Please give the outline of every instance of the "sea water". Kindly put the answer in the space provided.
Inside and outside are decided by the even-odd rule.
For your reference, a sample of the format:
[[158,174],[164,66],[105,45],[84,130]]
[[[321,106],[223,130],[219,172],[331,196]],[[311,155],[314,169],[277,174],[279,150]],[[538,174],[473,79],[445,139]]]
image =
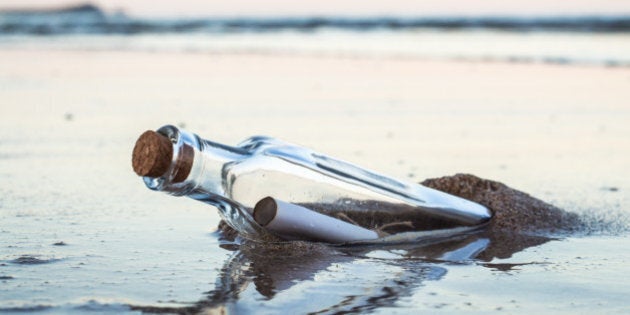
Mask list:
[[611,66],[630,66],[630,17],[622,15],[590,16],[495,16],[463,17],[452,16],[436,17],[328,17],[204,18],[144,18],[121,15],[108,15],[95,8],[88,8],[74,12],[22,13],[0,12],[0,48],[27,48],[105,50],[177,51],[203,53],[216,53],[305,54],[334,57],[362,56],[400,58],[425,58],[529,63],[588,64]]

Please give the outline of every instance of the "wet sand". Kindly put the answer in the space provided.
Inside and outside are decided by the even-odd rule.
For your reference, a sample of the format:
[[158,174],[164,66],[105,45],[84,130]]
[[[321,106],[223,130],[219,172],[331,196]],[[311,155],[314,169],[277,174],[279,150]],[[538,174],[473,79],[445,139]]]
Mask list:
[[[148,310],[218,309],[227,311],[272,313],[281,311],[332,312],[489,312],[499,309],[514,313],[548,312],[570,314],[583,311],[619,313],[626,309],[630,287],[618,279],[628,272],[628,222],[630,134],[630,69],[576,66],[438,61],[415,59],[323,57],[300,55],[213,54],[94,51],[42,51],[34,50],[0,50],[0,249],[0,310],[40,310],[54,312],[80,312],[87,309],[111,313],[127,313],[131,307]],[[325,251],[303,258],[311,249],[287,253],[243,247],[213,232],[220,220],[215,210],[195,201],[148,191],[131,169],[130,154],[139,132],[175,123],[210,139],[230,145],[257,133],[288,140],[387,174],[417,182],[434,177],[425,184],[483,201],[498,212],[493,234],[470,235],[433,245]],[[557,209],[577,214],[586,232],[573,231],[573,217]],[[438,179],[456,173],[474,174],[489,181],[461,175]],[[273,266],[268,266],[270,252],[274,255]]]

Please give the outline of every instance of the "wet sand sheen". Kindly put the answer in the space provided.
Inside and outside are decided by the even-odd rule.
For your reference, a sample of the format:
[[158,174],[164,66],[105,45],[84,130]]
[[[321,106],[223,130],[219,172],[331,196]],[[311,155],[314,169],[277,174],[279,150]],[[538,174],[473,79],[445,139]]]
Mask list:
[[[508,271],[523,264],[499,264],[489,263],[496,258],[505,259],[529,247],[540,245],[562,236],[569,236],[571,232],[584,230],[578,214],[570,213],[499,182],[484,179],[468,174],[456,175],[424,180],[421,184],[483,204],[493,211],[494,217],[484,229],[468,235],[455,235],[449,239],[436,241],[426,245],[402,244],[386,245],[382,248],[413,248],[408,252],[409,257],[420,258],[430,261],[450,252],[459,250],[476,241],[488,239],[489,243],[479,249],[477,253],[450,259],[476,260],[486,262],[487,267]],[[293,241],[277,243],[243,239],[238,249],[246,261],[250,261],[257,273],[271,275],[267,280],[253,280],[258,291],[269,299],[273,298],[278,289],[278,274],[295,273],[296,269],[305,269],[306,279],[313,277],[308,273],[312,265],[304,261],[315,261],[317,268],[326,268],[334,263],[338,263],[341,254],[361,255],[364,250],[361,246],[340,247],[304,241]],[[192,306],[182,308],[145,306],[135,305],[131,309],[159,313],[194,313],[204,311],[216,311],[219,306],[238,296],[238,292],[228,286],[218,290]],[[218,225],[224,239],[234,240],[238,233],[222,221]],[[233,279],[221,284],[226,285],[232,281],[247,281]]]
[[[344,312],[397,311],[414,313],[439,311],[487,313],[500,308],[511,313],[621,312],[627,308],[628,285],[619,281],[630,265],[627,236],[628,182],[629,131],[630,69],[366,58],[233,54],[112,52],[0,50],[0,176],[0,249],[0,305],[18,310],[39,309],[62,313],[92,309],[113,313],[129,312],[128,304],[179,312],[189,307],[272,313],[277,310]],[[348,250],[307,243],[293,251],[230,242],[212,231],[219,221],[216,210],[200,203],[148,191],[129,166],[129,155],[139,132],[171,122],[218,141],[233,144],[256,133],[275,136],[395,177],[418,181],[460,171],[503,182],[510,187],[466,175],[423,181],[427,185],[487,203],[497,212],[497,219],[486,232],[432,245]],[[624,227],[616,234],[605,231],[584,237],[581,229],[591,223],[572,225],[573,216],[512,190],[510,186],[583,217],[592,212],[609,221],[618,218]]]

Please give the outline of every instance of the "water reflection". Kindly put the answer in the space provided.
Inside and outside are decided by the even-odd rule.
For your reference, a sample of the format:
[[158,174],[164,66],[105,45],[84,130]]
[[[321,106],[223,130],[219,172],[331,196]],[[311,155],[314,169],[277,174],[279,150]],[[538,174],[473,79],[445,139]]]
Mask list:
[[315,248],[315,254],[297,253],[287,255],[281,247],[270,249],[259,249],[247,248],[235,251],[231,258],[227,260],[213,290],[209,292],[206,299],[197,303],[196,308],[204,311],[219,310],[240,313],[258,311],[259,300],[263,300],[270,313],[283,309],[289,309],[293,312],[314,314],[331,313],[363,312],[385,306],[391,306],[402,297],[411,296],[415,288],[421,286],[424,281],[440,279],[446,272],[446,268],[427,262],[408,260],[396,250],[385,250],[385,252],[397,255],[397,259],[376,253],[383,250],[340,251],[332,248]]
[[547,237],[483,230],[472,234],[468,233],[428,244],[410,244],[382,246],[331,247],[320,244],[296,242],[270,246],[252,242],[245,242],[237,246],[226,246],[233,249],[233,254],[225,261],[213,290],[207,292],[204,298],[190,307],[180,308],[133,307],[134,309],[154,312],[185,313],[212,312],[243,313],[276,313],[283,310],[290,310],[294,313],[325,314],[348,313],[361,313],[383,307],[392,306],[402,298],[411,296],[427,281],[439,280],[445,275],[449,264],[477,264],[494,270],[509,271],[518,265],[491,263],[494,258],[507,258],[528,247],[540,245],[553,239]]

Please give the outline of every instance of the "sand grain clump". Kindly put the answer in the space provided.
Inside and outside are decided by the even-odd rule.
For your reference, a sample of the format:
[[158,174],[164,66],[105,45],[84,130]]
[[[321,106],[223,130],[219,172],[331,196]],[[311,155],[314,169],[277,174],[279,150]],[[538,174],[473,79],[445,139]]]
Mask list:
[[502,183],[477,177],[469,174],[455,174],[457,175],[424,180],[420,184],[479,203],[489,208],[494,213],[488,228],[494,230],[507,230],[515,233],[524,232],[569,232],[577,230],[581,224],[578,214],[570,213],[518,190],[509,187]]

